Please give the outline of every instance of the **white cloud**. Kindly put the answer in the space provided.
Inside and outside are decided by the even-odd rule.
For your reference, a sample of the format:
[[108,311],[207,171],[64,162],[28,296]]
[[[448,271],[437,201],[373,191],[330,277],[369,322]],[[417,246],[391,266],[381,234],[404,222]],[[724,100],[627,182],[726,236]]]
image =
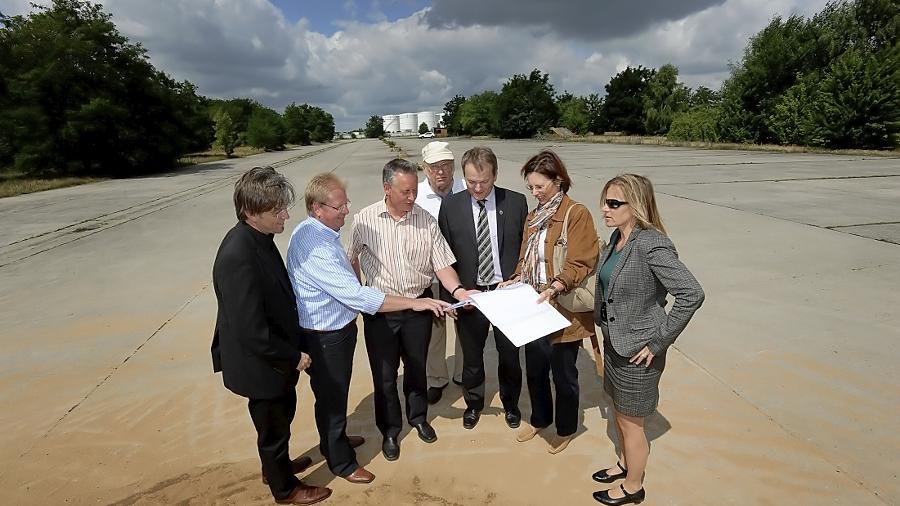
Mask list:
[[[390,23],[380,15],[377,22],[340,22],[341,30],[329,36],[311,31],[305,18],[292,24],[267,0],[168,0],[160,3],[141,0],[105,0],[104,6],[122,33],[145,46],[154,65],[180,80],[185,78],[198,85],[200,93],[216,97],[251,96],[280,111],[291,102],[315,104],[333,113],[339,130],[362,126],[370,115],[442,109],[444,103],[458,93],[468,96],[488,89],[497,90],[513,74],[528,74],[534,67],[549,73],[556,90],[578,94],[603,93],[604,86],[614,74],[631,64],[654,67],[673,62],[688,86],[706,85],[715,89],[728,74],[727,63],[739,60],[749,37],[763,28],[774,15],[813,14],[823,8],[827,0],[697,0],[653,12],[645,6],[624,8],[619,19],[611,15],[613,9],[600,11],[593,0],[583,5],[584,18],[597,18],[631,29],[607,30],[600,36],[565,30],[570,25],[584,31],[585,24],[568,9],[545,10],[537,0],[521,3],[515,17],[491,19],[488,11],[481,12],[482,23],[450,15],[464,12],[443,0],[436,0],[434,12],[427,9]],[[13,15],[28,12],[27,0],[0,0],[0,12]],[[491,10],[506,4],[511,0],[490,2]],[[344,9],[358,9],[356,2],[346,1]]]

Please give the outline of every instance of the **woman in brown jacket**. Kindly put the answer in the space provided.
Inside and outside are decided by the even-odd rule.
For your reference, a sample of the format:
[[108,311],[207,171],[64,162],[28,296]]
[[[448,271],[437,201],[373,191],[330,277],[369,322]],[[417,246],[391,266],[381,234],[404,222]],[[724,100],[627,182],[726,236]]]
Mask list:
[[[540,294],[539,303],[547,300],[572,323],[569,327],[525,345],[526,374],[532,410],[529,426],[524,427],[517,437],[520,442],[529,441],[540,431],[555,421],[557,433],[548,452],[555,454],[564,450],[577,430],[579,403],[579,388],[576,358],[583,339],[595,336],[592,312],[571,313],[554,301],[557,295],[567,292],[579,284],[595,269],[599,255],[598,237],[591,214],[584,205],[579,205],[566,195],[572,184],[564,164],[554,152],[545,150],[529,159],[520,171],[530,192],[536,198],[538,206],[528,215],[516,272],[511,281],[521,281],[532,285]],[[560,267],[553,265],[553,249],[561,235],[563,223],[567,212],[572,205],[568,223],[568,242],[565,263]],[[555,407],[550,384],[551,371],[556,393]]]

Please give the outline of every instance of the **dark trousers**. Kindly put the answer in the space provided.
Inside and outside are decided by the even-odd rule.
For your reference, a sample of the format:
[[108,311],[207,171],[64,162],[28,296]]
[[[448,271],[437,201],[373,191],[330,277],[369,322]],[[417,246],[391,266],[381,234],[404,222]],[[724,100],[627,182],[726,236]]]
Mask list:
[[384,437],[398,437],[402,426],[402,415],[397,386],[398,369],[401,359],[404,366],[403,390],[406,400],[407,421],[412,425],[425,422],[427,414],[427,383],[425,366],[431,331],[432,313],[406,310],[364,316],[364,332],[368,356],[373,377],[376,425]]
[[[555,413],[557,434],[564,437],[574,434],[577,429],[579,404],[579,394],[578,371],[576,365],[577,354],[581,343],[577,341],[567,343],[551,344],[551,338],[559,334],[551,334],[525,345],[526,373],[532,412],[530,422],[536,428],[548,427],[553,422]],[[555,410],[551,389],[550,380],[551,372],[556,393]]]
[[346,433],[348,398],[352,369],[352,364],[357,338],[357,327],[354,321],[342,329],[328,332],[304,331],[312,364],[309,370],[311,388],[315,397],[315,418],[320,440],[320,451],[325,457],[329,468],[335,475],[345,477],[352,473],[359,467],[354,449],[350,446]]
[[[458,311],[457,327],[463,353],[463,367],[462,380],[467,407],[478,410],[484,409],[485,401],[485,379],[484,350],[490,326],[489,320],[477,309],[467,310]],[[495,344],[498,354],[498,377],[500,398],[505,410],[517,409],[522,386],[522,372],[519,356],[519,349],[495,326],[494,331]]]
[[294,476],[289,451],[290,426],[295,414],[297,398],[295,390],[289,390],[280,397],[272,399],[250,399],[248,404],[250,415],[258,435],[257,444],[263,472],[267,480],[273,496],[279,500],[288,498],[300,481]]

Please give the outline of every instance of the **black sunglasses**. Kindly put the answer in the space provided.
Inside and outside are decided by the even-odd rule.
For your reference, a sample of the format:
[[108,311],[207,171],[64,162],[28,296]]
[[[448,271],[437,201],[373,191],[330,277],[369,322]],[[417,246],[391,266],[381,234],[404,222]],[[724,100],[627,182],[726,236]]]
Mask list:
[[616,200],[617,199],[607,199],[606,198],[605,203],[610,209],[617,209],[623,205],[629,204],[628,203],[628,202]]

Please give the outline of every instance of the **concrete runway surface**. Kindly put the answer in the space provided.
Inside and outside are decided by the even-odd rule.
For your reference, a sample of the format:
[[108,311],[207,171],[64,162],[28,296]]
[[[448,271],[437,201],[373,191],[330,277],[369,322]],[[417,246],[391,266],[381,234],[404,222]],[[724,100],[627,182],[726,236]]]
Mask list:
[[[649,505],[747,504],[860,505],[900,504],[900,369],[900,159],[835,155],[787,154],[594,144],[449,139],[455,155],[479,143],[492,147],[501,159],[499,185],[525,192],[518,170],[524,161],[543,147],[553,147],[567,164],[575,181],[570,196],[588,204],[599,224],[598,197],[604,182],[619,172],[638,172],[655,182],[663,217],[680,254],[707,291],[706,303],[670,352],[658,412],[647,420],[652,447],[645,485]],[[216,312],[210,269],[221,238],[235,222],[231,197],[234,179],[252,165],[274,164],[292,179],[301,195],[309,176],[330,170],[347,179],[354,212],[381,197],[380,167],[394,155],[378,140],[361,140],[210,163],[172,174],[106,182],[0,199],[0,347],[0,504],[271,504],[271,497],[260,481],[254,434],[244,400],[226,391],[210,366],[209,347]],[[292,443],[293,455],[308,454],[316,461],[305,481],[335,488],[327,504],[494,505],[593,504],[591,473],[614,462],[608,404],[588,351],[579,358],[583,423],[576,439],[562,454],[548,455],[546,438],[518,444],[502,419],[496,380],[496,352],[488,351],[488,394],[493,401],[475,431],[463,430],[461,391],[452,384],[429,413],[440,439],[430,446],[404,431],[400,461],[385,462],[374,422],[371,375],[360,337],[350,397],[349,431],[369,438],[358,457],[378,477],[371,485],[351,485],[332,476],[318,454],[308,379],[302,378]],[[284,254],[291,229],[306,216],[301,200],[277,243]],[[406,139],[398,142],[414,162],[426,140]],[[527,419],[530,409],[525,391],[521,407]]]

